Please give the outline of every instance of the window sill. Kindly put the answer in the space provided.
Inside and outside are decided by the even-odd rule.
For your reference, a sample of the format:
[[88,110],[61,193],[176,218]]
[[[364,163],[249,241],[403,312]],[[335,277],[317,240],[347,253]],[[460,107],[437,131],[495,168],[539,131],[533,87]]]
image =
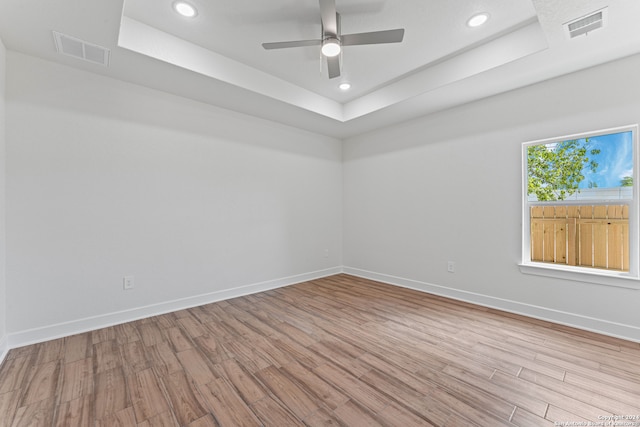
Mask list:
[[598,270],[593,270],[579,267],[561,266],[539,263],[519,263],[520,271],[524,274],[528,274],[562,279],[582,282],[640,290],[640,278],[629,273]]

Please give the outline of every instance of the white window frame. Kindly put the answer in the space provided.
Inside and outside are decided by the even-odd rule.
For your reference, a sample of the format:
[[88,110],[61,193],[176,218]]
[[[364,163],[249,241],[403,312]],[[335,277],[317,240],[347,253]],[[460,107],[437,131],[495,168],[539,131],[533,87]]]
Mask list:
[[[526,142],[522,144],[522,259],[519,266],[522,273],[544,276],[576,281],[629,288],[640,289],[640,247],[640,226],[639,222],[640,206],[640,182],[639,178],[640,160],[640,151],[638,147],[638,124],[599,130]],[[537,262],[531,260],[531,235],[530,208],[531,204],[528,200],[527,148],[531,146],[624,132],[632,131],[634,171],[633,172],[633,198],[629,202],[629,272],[612,271],[604,269]],[[620,200],[613,200],[601,199],[592,201],[593,204],[599,204],[620,202]]]

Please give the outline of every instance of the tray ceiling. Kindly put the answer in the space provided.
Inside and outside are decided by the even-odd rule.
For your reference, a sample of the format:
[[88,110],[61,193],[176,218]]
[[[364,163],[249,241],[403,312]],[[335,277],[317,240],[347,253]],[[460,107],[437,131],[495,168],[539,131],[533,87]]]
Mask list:
[[[199,10],[196,18],[187,19],[174,12],[172,0],[86,0],[31,1],[5,0],[0,6],[0,37],[9,49],[219,106],[335,137],[346,137],[471,101],[640,52],[640,30],[632,18],[640,14],[640,2],[625,0],[468,0],[452,2],[429,0],[335,0],[344,33],[352,33],[405,28],[404,42],[397,44],[344,47],[342,55],[342,76],[330,80],[317,46],[267,51],[260,44],[266,42],[319,38],[321,30],[318,0],[274,0],[267,2],[228,0],[188,0]],[[111,50],[108,68],[56,53],[52,30]],[[568,38],[564,24],[605,7],[607,11],[605,27],[573,39]],[[477,12],[487,12],[491,17],[485,25],[474,29],[465,24]],[[351,83],[350,91],[341,91],[338,86],[342,82]]]

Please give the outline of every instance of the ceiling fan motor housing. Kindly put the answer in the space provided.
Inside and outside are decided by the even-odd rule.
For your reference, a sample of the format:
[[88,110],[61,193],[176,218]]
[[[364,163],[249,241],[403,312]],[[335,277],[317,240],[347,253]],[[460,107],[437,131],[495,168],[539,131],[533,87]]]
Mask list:
[[341,52],[343,46],[349,46],[373,44],[398,43],[403,40],[404,33],[404,29],[378,31],[363,33],[341,35],[341,19],[340,14],[336,12],[335,0],[319,0],[321,19],[321,35],[320,39],[312,40],[302,40],[283,42],[267,43],[263,43],[264,49],[277,49],[297,47],[314,46],[320,45],[322,54],[327,58],[327,64],[328,74],[330,79],[339,77],[341,73],[340,60],[338,56]]

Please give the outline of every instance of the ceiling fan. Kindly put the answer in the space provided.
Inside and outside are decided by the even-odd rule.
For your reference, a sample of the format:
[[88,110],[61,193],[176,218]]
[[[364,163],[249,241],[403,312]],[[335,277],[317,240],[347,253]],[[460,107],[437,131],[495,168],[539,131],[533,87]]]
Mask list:
[[402,42],[404,34],[404,29],[400,29],[341,35],[340,20],[340,15],[336,12],[335,0],[319,0],[322,27],[320,39],[264,43],[262,45],[266,50],[310,46],[321,46],[321,52],[327,58],[328,72],[330,79],[340,76],[340,61],[339,56],[343,46],[394,43]]

